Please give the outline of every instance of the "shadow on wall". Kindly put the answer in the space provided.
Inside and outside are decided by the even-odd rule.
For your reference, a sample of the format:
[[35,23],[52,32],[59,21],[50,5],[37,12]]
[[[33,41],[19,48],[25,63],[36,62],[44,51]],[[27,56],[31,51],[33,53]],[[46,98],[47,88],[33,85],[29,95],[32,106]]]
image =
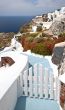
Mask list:
[[15,62],[11,57],[5,56],[6,57],[1,57],[0,66],[0,67],[8,65],[10,66],[14,64]]
[[24,96],[25,97],[20,97],[17,102],[15,109],[16,110],[26,110],[26,97]]

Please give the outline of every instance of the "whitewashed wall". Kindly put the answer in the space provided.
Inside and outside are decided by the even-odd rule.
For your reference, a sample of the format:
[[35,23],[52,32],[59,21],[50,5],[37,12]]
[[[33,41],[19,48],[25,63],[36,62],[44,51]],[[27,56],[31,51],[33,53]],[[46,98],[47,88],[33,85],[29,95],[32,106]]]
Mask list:
[[14,110],[17,100],[17,79],[12,85],[4,96],[0,101],[0,110]]
[[[15,59],[13,60],[17,63],[15,63],[5,71],[1,70],[3,71],[0,70],[0,110],[14,110],[14,109],[16,105],[18,95],[19,97],[20,95],[20,90],[18,92],[18,86],[20,88],[20,86],[18,84],[18,79],[21,73],[22,75],[23,73],[23,71],[28,68],[28,57],[22,54],[16,52],[18,51],[13,52],[15,51],[13,51],[9,52],[7,52],[2,54],[2,56],[9,56],[13,59]],[[18,94],[19,92],[19,96]]]
[[52,20],[51,22],[42,22],[43,24],[43,28],[46,27],[46,29],[49,29],[52,24]]
[[36,32],[37,30],[37,26],[32,26],[32,32]]
[[[3,97],[0,101],[0,110],[14,110],[15,107],[17,102],[17,98],[21,96],[21,89],[20,85],[21,87],[19,80],[20,76],[16,79],[15,83],[14,81],[12,85]],[[24,70],[28,68],[28,61],[26,65],[20,74],[22,75]],[[21,82],[21,84],[22,84],[22,83]]]

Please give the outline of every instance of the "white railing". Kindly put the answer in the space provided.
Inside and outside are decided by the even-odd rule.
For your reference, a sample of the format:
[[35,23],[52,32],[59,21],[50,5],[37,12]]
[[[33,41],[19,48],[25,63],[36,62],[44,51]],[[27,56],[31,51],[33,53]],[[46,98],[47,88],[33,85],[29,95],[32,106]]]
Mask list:
[[20,93],[21,91],[21,96],[28,96],[34,98],[32,97],[39,98],[52,99],[58,101],[59,103],[60,95],[60,83],[58,77],[54,78],[54,76],[52,70],[53,69],[44,68],[42,64],[35,64],[34,66],[29,68],[29,70],[26,70],[22,73],[24,74],[21,74],[18,83],[19,81],[21,89]]

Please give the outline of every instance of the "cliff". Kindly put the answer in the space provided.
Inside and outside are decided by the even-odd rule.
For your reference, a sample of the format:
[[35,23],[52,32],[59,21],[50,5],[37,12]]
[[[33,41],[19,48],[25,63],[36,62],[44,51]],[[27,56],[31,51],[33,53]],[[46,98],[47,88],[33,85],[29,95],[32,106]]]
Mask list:
[[65,82],[64,84],[65,80],[65,76],[64,78],[65,72],[65,42],[61,42],[61,43],[56,44],[53,50],[52,61],[54,64],[58,65],[58,73],[61,84],[60,82],[61,86],[60,95],[60,103],[63,109],[64,110],[65,110]]
[[11,33],[0,33],[0,49],[10,45],[11,40],[13,37],[15,33],[13,32],[9,32]]
[[63,56],[63,54],[65,46],[65,42],[60,42],[62,43],[55,44],[53,51],[52,58],[52,62],[57,65],[59,65],[61,63]]
[[60,35],[60,34],[65,32],[65,18],[63,19],[54,21],[51,26],[49,30],[51,31],[53,35]]
[[65,42],[61,42],[61,43],[56,44],[53,50],[52,58],[52,62],[57,65],[58,65],[58,74],[61,74],[59,75],[64,74],[65,70]]

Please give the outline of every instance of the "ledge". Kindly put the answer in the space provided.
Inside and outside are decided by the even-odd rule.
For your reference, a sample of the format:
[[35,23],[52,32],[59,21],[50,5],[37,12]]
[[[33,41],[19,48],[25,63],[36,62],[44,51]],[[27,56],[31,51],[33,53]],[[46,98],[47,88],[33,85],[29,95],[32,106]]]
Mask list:
[[17,79],[20,74],[25,68],[28,62],[28,57],[16,51],[7,51],[9,52],[5,52],[1,54],[0,53],[0,57],[8,56],[12,58],[15,62],[12,66],[6,67],[4,67],[0,68],[0,101],[2,99],[5,94],[11,86],[16,79]]

